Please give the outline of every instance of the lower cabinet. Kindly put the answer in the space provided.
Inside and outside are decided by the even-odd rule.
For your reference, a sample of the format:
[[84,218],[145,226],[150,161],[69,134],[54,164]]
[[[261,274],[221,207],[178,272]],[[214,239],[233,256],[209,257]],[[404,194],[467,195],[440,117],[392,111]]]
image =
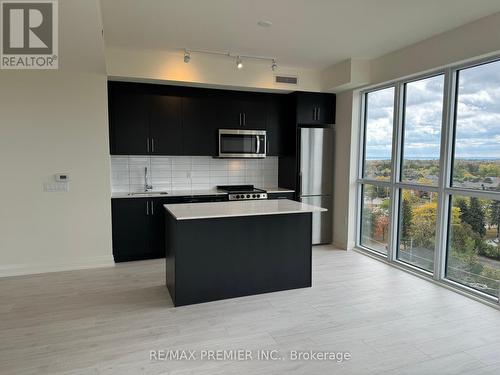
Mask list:
[[220,201],[228,199],[224,196],[195,196],[193,197],[166,197],[144,198],[116,198],[111,200],[112,210],[112,230],[113,254],[115,262],[121,262],[139,260],[160,258],[165,257],[165,213],[164,204],[186,203]]

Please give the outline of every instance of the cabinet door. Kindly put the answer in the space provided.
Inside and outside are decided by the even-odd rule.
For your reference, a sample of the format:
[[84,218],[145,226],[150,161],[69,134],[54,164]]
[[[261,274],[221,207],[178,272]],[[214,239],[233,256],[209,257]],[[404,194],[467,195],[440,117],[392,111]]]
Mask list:
[[192,97],[182,98],[183,128],[183,135],[182,146],[184,155],[205,156],[218,156],[218,127],[224,127],[219,121],[219,103],[216,99]]
[[331,94],[321,94],[317,100],[317,108],[318,122],[322,124],[335,124],[335,96]]
[[301,92],[296,94],[296,104],[297,118],[296,120],[298,124],[312,124],[317,123],[316,116],[316,109],[317,105],[316,100],[316,95],[313,93],[307,93]]
[[267,107],[266,102],[263,98],[258,97],[250,99],[244,99],[239,101],[238,104],[242,118],[242,127],[252,129],[266,129],[267,121]]
[[146,155],[149,151],[149,96],[143,94],[131,93],[113,92],[110,101],[110,138],[111,154],[120,155]]
[[181,98],[173,96],[156,95],[151,97],[150,128],[151,146],[150,153],[156,155],[182,155],[182,128],[181,105]]
[[335,121],[334,111],[335,113],[335,95],[331,94],[301,92],[296,93],[297,117],[297,124],[319,124],[324,125],[333,124]]
[[149,218],[148,211],[149,200],[140,198],[120,198],[116,199],[112,199],[112,227],[113,253],[115,262],[119,262],[151,258],[151,253],[149,249]]
[[267,155],[272,156],[281,156],[284,152],[284,132],[285,124],[284,107],[282,97],[277,95],[272,95],[268,98],[267,115],[267,127],[266,125],[268,145],[267,146]]

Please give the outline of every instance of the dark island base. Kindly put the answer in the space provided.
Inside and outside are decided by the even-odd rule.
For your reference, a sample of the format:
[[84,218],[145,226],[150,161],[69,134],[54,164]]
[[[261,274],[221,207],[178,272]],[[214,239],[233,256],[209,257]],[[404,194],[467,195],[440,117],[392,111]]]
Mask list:
[[179,306],[237,297],[311,286],[311,243],[312,213],[306,213],[184,220],[177,220],[167,212],[166,231],[167,256],[166,263],[166,278],[167,286],[175,306]]

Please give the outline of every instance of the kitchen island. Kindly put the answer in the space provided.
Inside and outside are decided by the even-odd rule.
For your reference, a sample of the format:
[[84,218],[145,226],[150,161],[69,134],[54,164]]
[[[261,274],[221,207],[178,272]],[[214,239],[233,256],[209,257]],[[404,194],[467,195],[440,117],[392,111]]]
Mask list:
[[311,254],[312,212],[325,211],[325,209],[285,199],[278,200],[261,200],[165,205],[166,215],[166,283],[175,306],[180,306],[223,299],[311,286]]

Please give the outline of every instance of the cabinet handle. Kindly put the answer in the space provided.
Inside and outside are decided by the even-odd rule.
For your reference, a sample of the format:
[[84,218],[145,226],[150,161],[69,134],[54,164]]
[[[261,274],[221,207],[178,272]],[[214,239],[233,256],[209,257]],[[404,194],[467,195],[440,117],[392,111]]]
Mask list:
[[246,126],[246,113],[243,113],[243,125]]
[[242,115],[243,114],[239,113],[239,125],[241,128],[242,124]]
[[266,142],[266,148],[265,152],[267,156],[268,155],[270,154],[270,148],[269,146],[270,144],[268,139]]
[[314,107],[313,110],[313,121],[317,120],[316,119],[316,107]]
[[151,139],[151,144],[152,150],[150,151],[154,152],[155,147],[154,146],[154,138]]
[[148,154],[150,151],[150,147],[149,138],[147,138],[147,150]]
[[321,120],[320,119],[320,112],[321,108],[319,106],[317,109],[317,121]]
[[154,208],[153,201],[151,201],[151,212],[153,216],[154,214]]
[[148,217],[149,215],[149,201],[146,201],[146,206],[147,210],[146,210]]

